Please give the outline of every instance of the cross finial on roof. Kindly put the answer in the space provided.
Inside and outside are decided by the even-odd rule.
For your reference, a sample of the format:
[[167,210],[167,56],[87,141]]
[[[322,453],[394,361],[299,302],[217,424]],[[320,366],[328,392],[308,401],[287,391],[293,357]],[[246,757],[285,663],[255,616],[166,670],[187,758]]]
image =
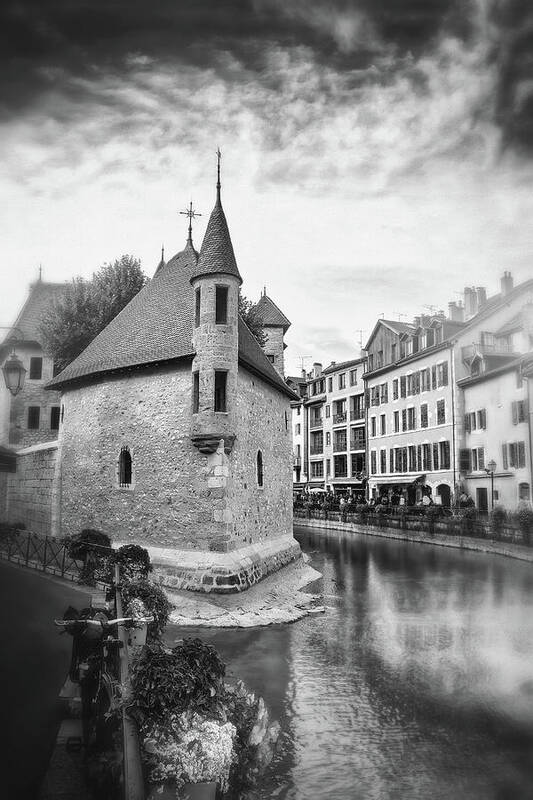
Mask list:
[[164,245],[162,245],[161,250],[161,261],[164,261]]
[[263,288],[263,295],[266,296],[266,284]]
[[202,214],[193,210],[193,204],[191,199],[188,210],[183,211],[179,211],[180,215],[184,215],[189,218],[188,235],[188,240],[192,245],[192,220],[197,217],[202,216]]
[[220,197],[221,183],[220,176],[221,156],[221,152],[219,146],[217,149],[217,200],[220,201]]

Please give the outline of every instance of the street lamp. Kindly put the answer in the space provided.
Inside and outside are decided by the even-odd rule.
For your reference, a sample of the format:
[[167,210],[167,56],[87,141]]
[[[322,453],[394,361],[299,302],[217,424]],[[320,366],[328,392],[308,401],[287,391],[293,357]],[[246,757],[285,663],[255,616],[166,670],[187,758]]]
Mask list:
[[485,472],[490,475],[491,479],[491,509],[494,510],[494,473],[496,469],[497,465],[493,458],[488,462]]
[[[17,340],[12,335],[6,342],[13,341],[11,355],[2,368],[5,384],[7,388],[14,397],[23,389],[25,377],[27,371],[24,367],[20,359],[16,356],[14,342]],[[24,338],[22,332],[17,328],[9,327],[4,330],[14,331],[18,332],[20,338]]]

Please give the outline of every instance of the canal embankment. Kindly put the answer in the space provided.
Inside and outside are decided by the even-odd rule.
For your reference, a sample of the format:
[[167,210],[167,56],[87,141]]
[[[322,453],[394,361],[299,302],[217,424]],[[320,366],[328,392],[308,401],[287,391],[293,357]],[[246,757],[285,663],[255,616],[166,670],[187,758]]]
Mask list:
[[294,509],[294,525],[302,528],[326,531],[342,531],[422,544],[476,551],[509,557],[533,563],[533,546],[524,543],[524,537],[512,529],[504,529],[493,536],[490,526],[478,521],[468,521],[469,528],[462,519],[448,518],[430,520],[419,516],[413,518],[403,515],[355,515],[332,511]]

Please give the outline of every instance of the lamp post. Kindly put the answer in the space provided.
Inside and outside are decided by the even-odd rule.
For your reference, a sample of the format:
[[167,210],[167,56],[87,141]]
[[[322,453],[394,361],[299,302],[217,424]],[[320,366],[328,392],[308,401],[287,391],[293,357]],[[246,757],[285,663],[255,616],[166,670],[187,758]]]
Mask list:
[[491,510],[495,509],[494,508],[494,473],[496,469],[497,465],[493,458],[488,462],[486,470],[487,474],[490,474],[491,480]]
[[10,393],[15,396],[21,391],[24,385],[25,376],[27,371],[24,367],[21,360],[17,356],[15,350],[15,341],[25,338],[20,330],[14,327],[0,326],[0,329],[7,330],[18,333],[17,338],[12,335],[5,342],[12,342],[12,351],[10,356],[6,361],[2,368],[5,384]]

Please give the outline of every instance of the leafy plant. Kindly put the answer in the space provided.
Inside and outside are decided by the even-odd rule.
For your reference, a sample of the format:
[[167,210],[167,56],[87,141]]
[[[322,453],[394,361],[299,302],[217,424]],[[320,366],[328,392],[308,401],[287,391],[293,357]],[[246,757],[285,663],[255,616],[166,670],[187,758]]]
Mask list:
[[86,585],[95,585],[97,580],[106,580],[104,567],[107,563],[111,548],[111,541],[108,535],[96,529],[83,529],[81,533],[71,537],[64,537],[63,542],[71,559],[84,561],[79,577],[79,582]]
[[170,651],[159,645],[147,645],[141,655],[134,669],[132,680],[132,694],[128,709],[141,726],[158,720],[162,721],[172,713],[177,714],[189,711],[213,718],[222,716],[220,702],[224,689],[225,666],[215,649],[198,639],[185,639]]
[[496,505],[491,512],[490,516],[490,520],[491,528],[493,533],[497,538],[501,536],[505,523],[507,519],[507,514],[504,508],[500,505]]
[[125,605],[129,604],[134,599],[138,599],[142,601],[146,608],[150,616],[154,616],[154,621],[148,625],[148,638],[154,640],[160,637],[168,621],[172,606],[163,589],[158,585],[146,579],[125,582],[122,586],[121,591],[122,598]]
[[523,502],[518,508],[514,515],[514,517],[520,529],[525,544],[531,544],[533,536],[533,511],[530,506]]

